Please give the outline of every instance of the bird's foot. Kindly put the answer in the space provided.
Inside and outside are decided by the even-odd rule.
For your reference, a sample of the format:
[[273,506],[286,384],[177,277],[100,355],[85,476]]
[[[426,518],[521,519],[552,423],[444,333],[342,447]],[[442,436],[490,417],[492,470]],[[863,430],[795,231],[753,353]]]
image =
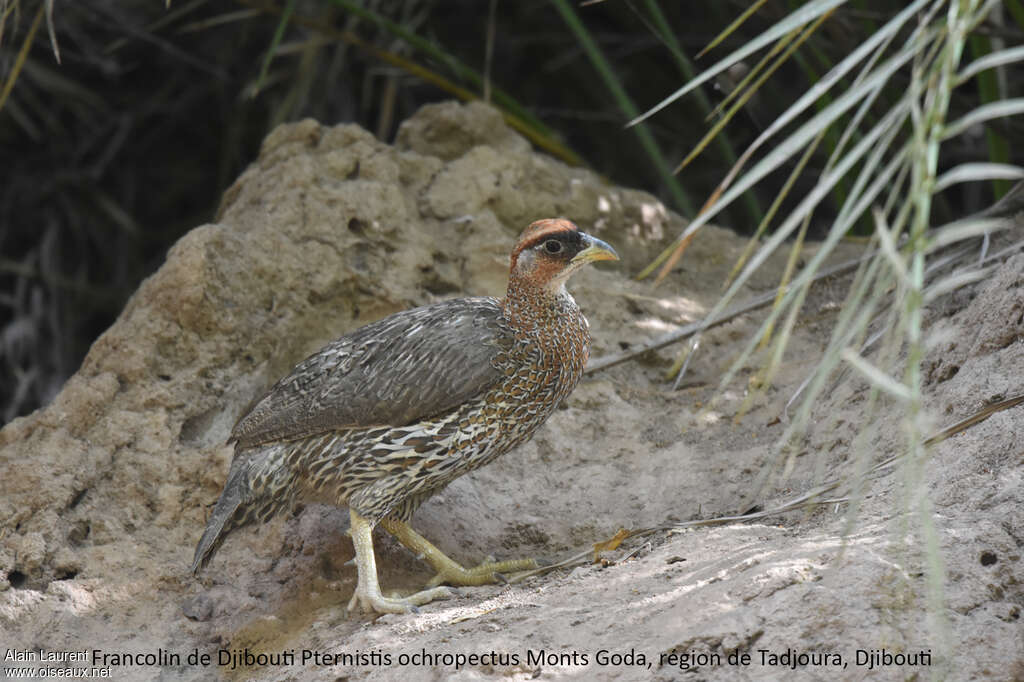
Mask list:
[[457,591],[447,587],[435,587],[421,591],[405,597],[384,597],[379,589],[364,589],[364,585],[358,585],[346,608],[350,613],[357,604],[366,612],[389,613],[413,613],[418,612],[418,606],[440,599],[445,599],[459,595]]
[[419,557],[427,561],[438,574],[428,582],[427,587],[434,588],[444,583],[457,586],[477,586],[499,582],[507,582],[503,574],[536,569],[540,564],[534,559],[515,560],[496,562],[493,558],[489,558],[478,566],[468,569],[451,559],[439,549],[417,533],[406,523],[398,519],[389,517],[380,521],[383,527]]
[[442,566],[435,566],[440,570],[427,584],[427,588],[433,588],[439,585],[446,584],[460,586],[477,586],[499,582],[508,582],[504,574],[530,570],[538,568],[539,564],[534,558],[517,560],[497,561],[490,560],[468,569],[452,561]]
[[437,599],[442,599],[458,595],[456,590],[446,587],[436,587],[418,592],[406,597],[396,598],[384,597],[380,590],[372,541],[372,523],[350,507],[350,534],[353,540],[358,577],[356,588],[347,608],[351,612],[357,603],[365,610],[381,613],[408,613],[418,611],[417,607]]

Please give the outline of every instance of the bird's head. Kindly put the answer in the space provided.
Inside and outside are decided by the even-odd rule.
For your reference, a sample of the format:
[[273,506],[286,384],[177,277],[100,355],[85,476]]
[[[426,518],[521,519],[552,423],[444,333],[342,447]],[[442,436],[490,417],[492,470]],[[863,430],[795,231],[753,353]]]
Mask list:
[[575,224],[567,219],[541,219],[526,227],[511,254],[510,283],[527,284],[554,294],[560,292],[570,276],[585,264],[600,260],[619,260],[618,254],[609,244],[579,230]]

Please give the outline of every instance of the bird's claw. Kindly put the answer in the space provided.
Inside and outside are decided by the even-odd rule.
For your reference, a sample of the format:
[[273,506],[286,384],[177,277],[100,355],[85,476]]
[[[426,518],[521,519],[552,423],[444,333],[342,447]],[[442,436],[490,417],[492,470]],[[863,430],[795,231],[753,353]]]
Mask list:
[[351,612],[357,604],[366,612],[389,613],[397,613],[401,614],[410,613],[416,614],[420,613],[419,606],[435,600],[445,599],[461,595],[459,592],[449,587],[437,587],[421,591],[405,597],[385,597],[378,591],[374,594],[358,586],[347,606],[347,611]]

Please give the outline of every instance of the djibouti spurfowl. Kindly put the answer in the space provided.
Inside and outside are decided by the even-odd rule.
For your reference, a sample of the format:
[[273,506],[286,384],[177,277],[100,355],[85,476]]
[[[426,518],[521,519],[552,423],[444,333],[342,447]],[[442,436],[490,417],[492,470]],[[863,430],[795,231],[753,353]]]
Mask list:
[[[348,609],[358,603],[366,610],[400,613],[452,593],[442,585],[482,585],[505,573],[537,567],[533,559],[485,563],[468,570],[449,558],[407,525],[420,504],[463,474],[487,464],[530,438],[580,381],[591,343],[588,323],[564,285],[572,274],[591,261],[619,259],[613,248],[563,218],[535,221],[523,232],[513,250],[505,298],[479,297],[448,300],[398,313],[339,338],[296,366],[238,421],[231,434],[235,452],[226,483],[196,549],[192,571],[198,574],[231,531],[252,522],[263,522],[297,502],[319,502],[348,507],[358,581]],[[438,571],[426,589],[401,599],[381,595],[371,535],[377,523]]]

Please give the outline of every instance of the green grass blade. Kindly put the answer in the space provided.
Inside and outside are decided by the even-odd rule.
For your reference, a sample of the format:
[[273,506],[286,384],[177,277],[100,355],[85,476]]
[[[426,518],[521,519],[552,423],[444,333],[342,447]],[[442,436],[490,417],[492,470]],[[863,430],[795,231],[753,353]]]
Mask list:
[[863,376],[873,387],[903,402],[909,402],[912,397],[911,391],[902,383],[890,377],[888,373],[866,361],[857,353],[849,348],[841,352],[841,357]]
[[12,90],[25,63],[27,56],[44,15],[44,6],[40,5],[39,9],[30,27],[27,35],[11,69],[0,93],[0,110],[2,110]]
[[[685,79],[691,80],[697,75],[692,63],[683,50],[656,0],[646,0],[645,5],[654,25],[650,28],[671,53]],[[722,158],[730,165],[736,163],[737,157],[735,149],[728,135],[721,134],[714,137],[714,142]],[[760,222],[763,218],[764,212],[755,193],[749,192],[743,195],[743,203],[752,222]],[[703,89],[699,88],[692,92],[698,107],[705,117],[709,116],[714,108]]]
[[[868,78],[839,97],[830,105],[809,120],[774,148],[731,187],[723,195],[719,201],[695,218],[690,224],[665,251],[670,252],[681,242],[707,223],[725,207],[803,148],[812,139],[849,109],[883,86],[896,71],[907,64],[915,55],[913,48],[908,46],[881,65]],[[901,112],[903,107],[897,107]]]
[[988,69],[1015,63],[1024,60],[1024,46],[987,53],[977,58],[961,70],[957,78],[957,85],[961,85],[974,76]]
[[[292,22],[335,40],[342,40],[363,50],[385,63],[390,64],[464,101],[480,100],[480,95],[458,85],[441,75],[413,61],[393,52],[387,51],[368,43],[350,31],[339,30],[324,26],[322,22],[297,14],[292,17]],[[492,93],[496,102],[500,107],[507,123],[538,147],[574,166],[587,166],[586,162],[578,155],[559,141],[552,131],[496,88],[492,88]],[[280,13],[280,8],[260,6],[260,11],[267,13]],[[367,18],[384,20],[374,15],[367,15]],[[341,5],[346,0],[331,0]],[[449,65],[457,60],[452,59],[447,61]]]
[[936,193],[958,183],[993,180],[1019,180],[1024,178],[1024,168],[1014,165],[998,163],[964,163],[949,170],[937,178],[934,189]]
[[959,119],[946,125],[941,139],[944,141],[961,134],[974,125],[993,119],[1017,115],[1024,113],[1024,98],[1011,98],[978,107]]
[[720,33],[705,46],[698,55],[698,58],[713,49],[730,35],[734,33],[746,20],[760,9],[764,5],[766,0],[756,0],[743,12]]
[[[802,35],[804,41],[808,35],[808,31],[805,26],[794,29],[789,33],[779,38],[761,58],[755,66],[749,70],[743,78],[732,87],[711,113],[710,118],[717,116],[734,100],[742,94],[748,99],[758,87],[749,88],[756,78],[758,84],[763,83],[765,79],[761,75],[766,69],[777,68],[780,60],[775,59],[776,55],[788,48],[787,55],[792,52],[791,43]],[[815,20],[819,24],[827,14]]]
[[[723,106],[732,99],[734,95],[738,95],[735,102],[720,116],[716,122],[678,165],[674,172],[678,173],[697,157],[719,133],[742,109],[764,83],[794,52],[810,34],[810,29],[798,36],[796,31],[777,42],[773,48],[719,106]],[[777,58],[771,59],[777,55],[776,49],[781,51],[786,48]],[[756,74],[758,78],[751,84],[747,85]],[[713,113],[718,114],[719,107]]]
[[[349,0],[330,0],[352,14],[369,21],[404,41],[423,54],[447,66],[455,76],[469,82],[482,95],[485,80],[480,74],[434,43],[410,31],[398,24]],[[491,96],[495,104],[512,113],[518,118],[547,137],[553,136],[553,131],[502,89],[491,86]]]
[[294,10],[295,0],[288,0],[282,13],[269,47],[264,57],[258,77],[253,91],[254,97],[261,90],[265,81],[269,68],[271,62],[276,51],[282,40]]
[[1018,27],[1024,30],[1024,5],[1018,0],[1004,0],[1005,6],[1011,15]]
[[[1001,90],[998,77],[998,70],[986,69],[977,74],[976,78],[980,101],[984,103],[991,103],[1003,99],[1004,94]],[[985,133],[989,161],[996,163],[1007,163],[1011,157],[1008,143],[1005,137],[991,127],[986,126]],[[987,37],[976,34],[972,34],[969,38],[969,44],[972,52],[977,59],[992,53],[991,40]],[[1010,187],[1009,183],[1002,179],[994,179],[993,184],[993,191],[996,199],[1006,194]]]
[[[567,0],[551,0],[554,6],[574,34],[607,88],[626,117],[635,117],[638,111],[611,68],[600,49]],[[639,125],[635,130],[641,144],[665,185],[677,209],[688,215],[694,215],[694,204],[673,175],[656,142],[648,129]]]
[[657,113],[690,91],[713,78],[739,61],[791,32],[814,20],[826,12],[844,3],[847,0],[812,0],[797,11],[792,13],[756,38],[713,65],[696,78],[685,85],[644,113],[630,121],[626,126],[633,126]]
[[961,241],[1013,228],[1016,224],[1013,220],[1006,218],[968,218],[963,220],[953,222],[935,229],[928,240],[925,252],[932,252]]
[[[754,151],[762,146],[776,134],[790,124],[794,119],[807,110],[851,72],[853,68],[886,42],[896,36],[906,23],[911,20],[919,9],[931,0],[916,0],[894,17],[822,77],[795,102],[791,105],[750,145]],[[908,59],[913,53],[905,52]]]
[[[900,128],[894,123],[906,116],[908,105],[889,112],[843,159],[833,170],[820,180],[816,187],[787,218],[758,251],[705,318],[712,321],[719,315],[753,274],[784,241],[811,208],[819,203],[829,190],[864,154],[870,152],[870,157],[859,173],[863,179],[871,175]],[[900,153],[881,171],[860,195],[851,194],[846,201],[854,204],[846,214],[846,218],[835,223],[815,254],[792,283],[782,303],[772,310],[736,360],[723,376],[719,385],[720,393],[729,384],[768,330],[787,307],[800,289],[809,285],[814,274],[822,265],[825,259],[860,214],[868,208],[905,160],[906,153]]]

